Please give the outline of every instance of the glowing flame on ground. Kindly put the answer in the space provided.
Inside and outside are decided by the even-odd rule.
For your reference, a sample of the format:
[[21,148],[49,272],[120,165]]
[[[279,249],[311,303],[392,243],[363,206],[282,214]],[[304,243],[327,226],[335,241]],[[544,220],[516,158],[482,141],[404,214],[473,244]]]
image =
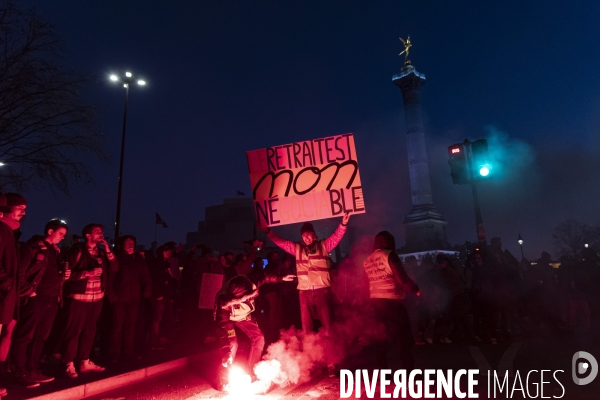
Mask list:
[[[322,371],[321,367],[338,362],[341,357],[343,343],[353,343],[357,332],[365,333],[365,329],[355,329],[355,325],[348,323],[348,327],[340,333],[350,338],[342,343],[338,340],[333,342],[323,331],[313,334],[306,334],[293,328],[280,331],[281,337],[279,341],[270,345],[262,361],[255,365],[253,371],[256,377],[254,382],[249,374],[238,366],[233,365],[229,367],[228,382],[224,389],[228,394],[226,398],[232,400],[244,400],[266,398],[255,396],[267,394],[273,385],[283,387],[299,384],[309,381],[314,372]],[[364,319],[362,315],[351,321],[360,321],[356,325],[364,326]],[[370,324],[370,329],[375,325]]]
[[276,360],[265,360],[256,365],[254,371],[258,379],[253,382],[251,376],[244,371],[241,367],[234,365],[229,368],[228,383],[225,388],[225,391],[228,392],[228,398],[233,399],[247,399],[254,395],[266,393],[273,383],[284,387],[288,382],[284,382],[282,378],[282,371],[280,362]]
[[225,388],[225,389],[230,395],[242,398],[242,396],[247,395],[252,393],[251,391],[252,381],[251,376],[238,366],[232,365],[229,370],[228,383]]

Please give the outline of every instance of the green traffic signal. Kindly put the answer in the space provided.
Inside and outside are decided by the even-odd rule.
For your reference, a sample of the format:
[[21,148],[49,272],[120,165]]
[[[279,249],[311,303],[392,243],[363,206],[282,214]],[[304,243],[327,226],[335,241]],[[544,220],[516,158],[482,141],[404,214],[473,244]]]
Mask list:
[[483,176],[481,177],[486,177],[490,174],[491,170],[491,166],[487,165],[482,165],[484,166],[480,166],[479,171],[479,175]]
[[471,152],[470,156],[472,164],[473,176],[473,180],[485,180],[490,178],[492,174],[492,166],[490,160],[488,149],[488,144],[486,139],[481,139],[475,141],[471,143]]

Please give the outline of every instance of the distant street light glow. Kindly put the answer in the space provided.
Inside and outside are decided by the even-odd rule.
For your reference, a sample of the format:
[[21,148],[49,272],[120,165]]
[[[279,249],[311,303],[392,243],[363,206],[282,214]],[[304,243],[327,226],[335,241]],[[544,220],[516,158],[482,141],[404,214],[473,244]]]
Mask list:
[[0,162],[0,167],[4,166],[5,164],[6,163]]
[[125,90],[125,101],[123,123],[123,127],[121,139],[121,150],[119,171],[118,184],[117,202],[115,224],[115,237],[120,236],[120,221],[121,209],[122,189],[125,147],[126,127],[127,117],[127,108],[130,86],[136,82],[140,86],[145,86],[147,81],[140,79],[134,81],[132,72],[127,71],[123,74],[110,74],[110,80],[122,83]]

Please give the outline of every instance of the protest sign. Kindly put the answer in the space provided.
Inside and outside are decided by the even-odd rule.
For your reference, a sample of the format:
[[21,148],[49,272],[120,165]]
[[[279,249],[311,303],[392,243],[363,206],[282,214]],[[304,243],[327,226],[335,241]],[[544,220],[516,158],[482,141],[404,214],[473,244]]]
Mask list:
[[254,201],[254,207],[258,225],[262,227],[282,225],[341,216],[346,213],[356,214],[365,212],[364,200],[353,134],[350,133],[250,151],[246,152]]
[[202,280],[199,299],[198,308],[203,309],[213,309],[214,307],[215,299],[217,294],[221,289],[223,285],[223,281],[224,275],[221,274],[205,273],[202,276]]

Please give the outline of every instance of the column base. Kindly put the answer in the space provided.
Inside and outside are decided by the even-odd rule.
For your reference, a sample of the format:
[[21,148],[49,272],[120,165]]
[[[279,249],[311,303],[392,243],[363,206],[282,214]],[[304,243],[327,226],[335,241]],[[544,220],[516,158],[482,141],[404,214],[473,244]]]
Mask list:
[[444,219],[442,214],[437,211],[432,204],[413,206],[411,212],[405,216],[403,221],[405,232],[406,244],[402,249],[402,253],[416,252],[440,249],[449,249],[451,245],[447,242],[446,227],[447,223]]

